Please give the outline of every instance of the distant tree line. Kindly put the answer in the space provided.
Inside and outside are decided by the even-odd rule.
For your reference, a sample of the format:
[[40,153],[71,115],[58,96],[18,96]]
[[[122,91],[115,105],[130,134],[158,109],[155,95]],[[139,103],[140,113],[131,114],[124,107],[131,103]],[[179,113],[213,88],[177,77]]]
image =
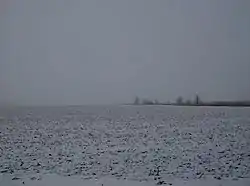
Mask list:
[[134,105],[151,105],[158,104],[160,103],[156,100],[154,101],[147,99],[141,99],[138,97],[136,97],[134,103]]
[[198,95],[197,94],[194,100],[195,101],[188,100],[184,101],[183,97],[179,96],[176,100],[176,102],[169,102],[169,101],[165,103],[164,102],[160,102],[156,99],[153,100],[155,101],[148,99],[141,99],[137,96],[134,101],[134,105],[195,105],[195,104],[197,105],[201,103],[201,101]]
[[184,101],[184,100],[180,95],[176,100],[175,105],[201,105],[202,103],[201,99],[200,99],[199,95],[196,95],[194,100],[192,101],[188,99],[189,100]]
[[156,99],[153,101],[149,99],[141,99],[137,96],[134,101],[134,105],[199,105],[201,102],[200,98],[197,94],[194,100],[195,101],[188,100],[184,101],[183,97],[179,96],[176,100],[177,101],[173,103],[169,102],[165,102],[167,103],[160,102]]
[[250,101],[220,101],[204,102],[201,100],[199,95],[197,93],[194,98],[194,100],[188,100],[190,99],[184,100],[182,96],[177,97],[176,101],[174,102],[160,102],[156,99],[153,101],[149,99],[141,99],[138,97],[136,97],[133,104],[136,105],[168,105],[187,106],[250,106]]

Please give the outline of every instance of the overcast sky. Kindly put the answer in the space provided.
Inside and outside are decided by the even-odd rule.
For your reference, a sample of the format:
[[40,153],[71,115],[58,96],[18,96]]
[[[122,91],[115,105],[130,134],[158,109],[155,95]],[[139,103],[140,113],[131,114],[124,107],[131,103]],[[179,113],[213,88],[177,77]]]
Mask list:
[[197,92],[203,100],[233,100],[250,99],[250,0],[245,0],[0,0],[0,103],[24,105],[93,104],[112,104],[128,102],[132,102],[136,96],[164,101],[173,100],[180,95],[187,99],[193,98]]

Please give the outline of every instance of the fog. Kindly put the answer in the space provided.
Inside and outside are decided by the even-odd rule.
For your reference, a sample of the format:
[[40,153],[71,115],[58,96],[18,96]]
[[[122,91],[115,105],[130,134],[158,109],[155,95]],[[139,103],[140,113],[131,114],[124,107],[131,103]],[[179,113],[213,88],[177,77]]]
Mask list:
[[18,105],[56,105],[79,104],[115,104],[133,102],[135,96],[163,101],[173,100],[180,95],[187,99],[192,99],[196,93],[204,100],[250,100],[250,0],[123,0],[21,0],[1,0],[0,5],[0,103]]

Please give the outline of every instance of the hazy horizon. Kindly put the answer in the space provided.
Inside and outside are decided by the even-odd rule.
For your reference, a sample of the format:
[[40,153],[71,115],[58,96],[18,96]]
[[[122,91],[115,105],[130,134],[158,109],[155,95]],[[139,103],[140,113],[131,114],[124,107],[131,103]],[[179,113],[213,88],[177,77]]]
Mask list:
[[136,96],[152,100],[156,99],[162,102],[173,101],[180,95],[185,99],[194,99],[195,94],[199,94],[202,100],[250,100],[250,0],[211,0],[207,1],[195,0],[160,0],[156,1],[148,0],[84,0],[45,0],[41,1],[27,0],[20,1],[16,0],[2,0],[0,4],[0,104],[15,105],[79,105],[102,104],[120,104],[133,102]]

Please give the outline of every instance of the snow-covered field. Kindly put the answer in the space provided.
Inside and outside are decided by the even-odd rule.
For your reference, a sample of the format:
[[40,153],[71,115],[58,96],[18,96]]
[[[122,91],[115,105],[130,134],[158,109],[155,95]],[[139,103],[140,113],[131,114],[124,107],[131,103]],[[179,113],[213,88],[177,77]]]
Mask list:
[[[66,183],[73,178],[83,180],[79,185],[143,185],[161,185],[165,184],[172,185],[206,185],[206,182],[210,185],[250,185],[250,108],[238,108],[188,107],[146,106],[86,106],[84,107],[40,107],[0,109],[0,186],[4,185],[8,186],[17,184],[36,185],[56,185],[54,181],[50,182],[51,176],[59,182]],[[69,181],[67,185],[77,185]],[[105,182],[104,178],[110,180]]]

